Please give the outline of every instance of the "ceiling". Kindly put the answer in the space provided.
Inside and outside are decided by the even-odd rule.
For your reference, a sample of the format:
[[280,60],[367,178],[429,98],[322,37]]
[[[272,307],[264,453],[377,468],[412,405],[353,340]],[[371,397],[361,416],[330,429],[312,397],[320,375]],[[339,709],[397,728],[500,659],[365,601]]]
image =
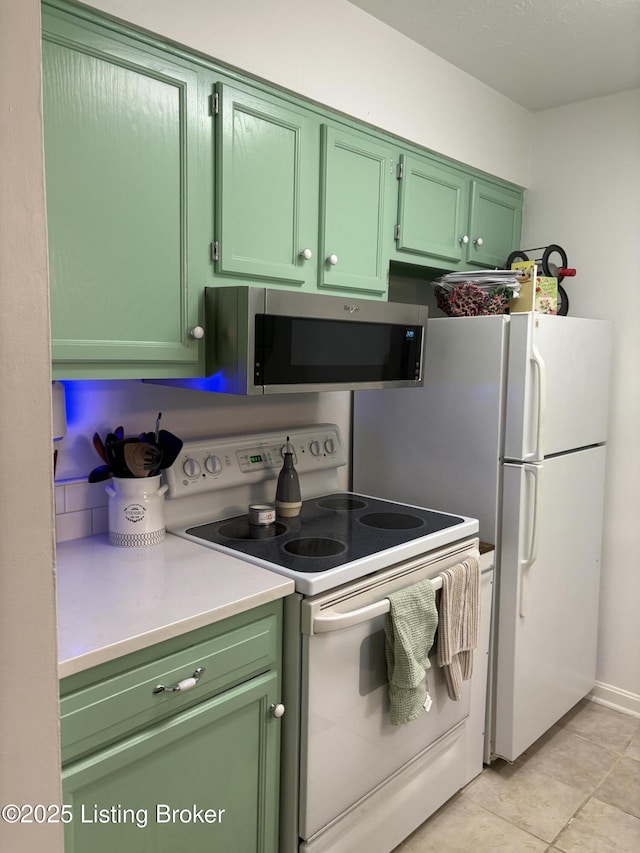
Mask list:
[[348,0],[353,4],[532,112],[640,87],[640,0],[392,0]]

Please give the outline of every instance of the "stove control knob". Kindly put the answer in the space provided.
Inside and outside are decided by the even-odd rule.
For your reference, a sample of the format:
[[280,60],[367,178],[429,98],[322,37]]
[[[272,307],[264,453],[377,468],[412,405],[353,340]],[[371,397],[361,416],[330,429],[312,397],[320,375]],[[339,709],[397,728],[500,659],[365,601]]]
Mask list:
[[183,465],[183,471],[186,476],[191,479],[195,479],[200,475],[201,471],[201,467],[198,461],[191,457],[186,459]]
[[326,452],[330,455],[334,455],[336,451],[335,445],[335,441],[329,437],[324,443],[324,447]]
[[219,474],[222,468],[222,466],[219,458],[214,455],[206,457],[204,464],[205,470],[209,473],[213,475]]
[[321,452],[321,448],[320,444],[317,440],[313,440],[310,445],[310,451],[313,456],[319,456]]
[[270,707],[270,711],[273,717],[278,718],[282,717],[285,712],[285,706],[280,703],[276,704],[272,704]]

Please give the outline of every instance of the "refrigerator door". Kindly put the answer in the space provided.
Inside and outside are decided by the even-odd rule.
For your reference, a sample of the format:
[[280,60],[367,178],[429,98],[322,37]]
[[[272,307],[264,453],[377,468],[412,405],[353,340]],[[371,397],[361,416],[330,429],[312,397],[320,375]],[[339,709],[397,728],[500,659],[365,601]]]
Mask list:
[[602,445],[548,459],[541,465],[504,464],[502,555],[499,586],[495,718],[493,753],[512,762],[594,687],[595,679],[601,540],[606,449]]
[[511,315],[508,364],[509,387],[507,395],[504,454],[508,460],[540,461],[546,456],[607,441],[607,432],[612,332],[611,322],[529,313]]
[[504,395],[508,320],[503,316],[428,319],[423,388],[355,392],[353,423],[353,488],[359,492],[479,518],[481,540],[496,543]]

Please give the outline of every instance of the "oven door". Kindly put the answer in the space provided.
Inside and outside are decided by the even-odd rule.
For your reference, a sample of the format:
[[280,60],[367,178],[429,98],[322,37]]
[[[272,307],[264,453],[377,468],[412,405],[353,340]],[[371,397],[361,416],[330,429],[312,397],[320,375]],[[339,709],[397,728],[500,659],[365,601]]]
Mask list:
[[[449,700],[443,677],[435,661],[435,645],[428,674],[429,692],[433,701],[430,711],[407,725],[394,726],[389,723],[388,687],[384,646],[384,611],[389,608],[385,597],[390,593],[437,574],[475,551],[475,540],[457,548],[442,549],[428,556],[389,568],[372,577],[323,595],[304,600],[302,604],[302,652],[301,757],[299,830],[302,839],[309,839],[467,718],[470,705],[470,681],[465,683],[460,701]],[[460,768],[460,787],[464,786],[464,769]]]

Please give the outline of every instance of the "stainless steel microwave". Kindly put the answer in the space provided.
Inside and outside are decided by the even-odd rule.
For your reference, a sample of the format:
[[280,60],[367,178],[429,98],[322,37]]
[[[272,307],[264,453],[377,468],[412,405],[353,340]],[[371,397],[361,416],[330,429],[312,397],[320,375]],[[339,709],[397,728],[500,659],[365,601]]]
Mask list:
[[207,379],[199,387],[230,394],[253,395],[373,388],[410,387],[423,385],[423,356],[425,344],[427,308],[423,306],[293,292],[254,286],[205,288],[206,355]]

